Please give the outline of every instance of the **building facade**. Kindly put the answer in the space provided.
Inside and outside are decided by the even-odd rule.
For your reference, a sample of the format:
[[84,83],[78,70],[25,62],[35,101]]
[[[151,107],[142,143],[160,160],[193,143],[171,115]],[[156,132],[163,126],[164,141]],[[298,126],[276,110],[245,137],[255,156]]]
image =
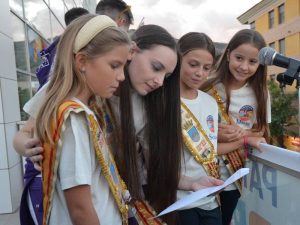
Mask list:
[[39,55],[40,50],[50,44],[54,38],[58,36],[63,32],[65,27],[64,18],[65,12],[74,7],[83,7],[87,9],[91,12],[95,12],[96,0],[1,0],[0,3],[0,64],[1,68],[0,75],[0,181],[1,185],[0,200],[0,214],[14,212],[19,206],[23,185],[22,164],[21,157],[14,151],[12,143],[14,135],[17,131],[19,122],[27,119],[28,115],[22,111],[23,105],[36,93],[38,86],[38,82],[35,73],[37,67],[41,62]]
[[[296,59],[300,59],[300,0],[263,0],[238,17],[238,19],[242,24],[249,24],[251,28],[256,30],[261,33],[264,37],[268,45],[273,48],[278,52],[285,55]],[[277,74],[285,71],[285,69],[273,66],[269,66],[268,69],[268,75],[272,75],[274,76]]]

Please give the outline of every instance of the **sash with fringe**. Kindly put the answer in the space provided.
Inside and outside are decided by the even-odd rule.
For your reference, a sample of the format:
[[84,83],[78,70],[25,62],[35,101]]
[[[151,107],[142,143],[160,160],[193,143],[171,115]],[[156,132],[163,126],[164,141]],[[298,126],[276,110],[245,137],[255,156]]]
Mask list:
[[71,112],[79,113],[84,111],[90,128],[90,133],[95,150],[96,157],[99,164],[101,166],[102,172],[109,185],[110,190],[119,209],[122,217],[122,221],[124,225],[128,225],[128,207],[127,203],[130,199],[130,195],[123,181],[120,176],[112,155],[108,148],[102,131],[94,115],[89,113],[78,103],[74,101],[66,101],[58,108],[57,121],[53,121],[51,128],[53,136],[54,146],[47,143],[43,144],[44,151],[43,170],[43,221],[43,225],[49,224],[48,222],[52,205],[53,195],[57,178],[57,171],[60,155],[60,148],[62,144],[61,134],[65,128],[64,124]]
[[[130,211],[129,215],[131,216],[128,221],[129,221],[129,225],[161,225],[165,224],[158,218],[153,218],[156,216],[156,212],[154,210],[146,201],[140,200],[132,200],[129,206],[129,211]],[[103,128],[103,133],[105,134],[105,138],[110,140],[113,138],[117,138],[113,132],[117,130],[116,121],[112,108],[108,100],[98,99],[92,103],[91,108],[95,112],[101,127]],[[116,147],[109,145],[116,144],[111,141],[108,142],[108,147],[111,148]]]
[[[221,156],[228,170],[231,175],[238,170],[243,167],[244,167],[244,160],[241,156],[239,152],[240,152],[240,149],[236,149],[236,150]],[[230,124],[232,124],[232,121],[227,113],[223,103],[224,103],[221,97],[215,88],[214,86],[210,91],[210,94],[214,97],[217,102],[219,110],[219,114],[221,119],[221,123]],[[242,188],[243,184],[242,183],[242,179],[238,179],[235,183],[240,193],[242,192]]]
[[193,114],[183,102],[181,102],[182,127],[183,139],[185,145],[190,152],[193,156],[196,161],[204,168],[207,174],[216,178],[220,178],[219,169],[216,156],[216,151],[212,143],[206,133],[203,129],[200,123],[197,119]]

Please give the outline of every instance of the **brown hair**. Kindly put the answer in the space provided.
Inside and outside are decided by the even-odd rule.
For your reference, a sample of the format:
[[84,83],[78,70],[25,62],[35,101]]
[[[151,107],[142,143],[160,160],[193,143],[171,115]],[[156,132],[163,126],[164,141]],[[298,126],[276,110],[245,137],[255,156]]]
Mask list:
[[178,41],[178,49],[181,56],[181,57],[185,55],[189,52],[196,49],[202,49],[207,50],[215,59],[215,47],[212,40],[204,33],[194,32],[189,32],[181,37]]
[[[223,54],[218,63],[217,68],[215,72],[215,76],[206,82],[201,88],[202,90],[207,91],[214,85],[218,83],[222,83],[225,87],[226,101],[226,111],[228,114],[230,103],[230,94],[229,85],[231,81],[232,77],[229,68],[229,63],[227,59],[227,55],[235,49],[244,44],[250,44],[259,50],[266,46],[265,40],[259,32],[249,29],[244,29],[237,32],[229,42]],[[267,121],[266,114],[267,116],[266,108],[268,95],[267,90],[267,82],[266,67],[260,64],[255,74],[248,79],[248,83],[254,91],[257,103],[257,115],[256,113],[257,120],[258,130],[264,130],[267,126]]]

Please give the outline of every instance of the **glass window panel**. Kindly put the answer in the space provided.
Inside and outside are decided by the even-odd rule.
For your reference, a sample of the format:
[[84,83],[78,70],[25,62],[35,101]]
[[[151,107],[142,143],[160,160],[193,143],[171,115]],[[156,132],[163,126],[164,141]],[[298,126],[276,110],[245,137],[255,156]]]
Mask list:
[[17,68],[26,71],[28,71],[27,64],[25,37],[25,33],[24,24],[21,20],[12,13],[11,12],[12,24],[12,35],[14,43],[14,50],[15,54],[16,66]]
[[256,29],[255,25],[255,21],[251,23],[250,24],[250,29],[255,30]]
[[269,27],[270,29],[274,27],[274,10],[273,10],[269,12]]
[[64,13],[64,8],[65,8],[64,4],[62,0],[50,0],[50,7],[52,11],[63,26],[65,25],[64,17],[65,11]]
[[283,54],[284,56],[285,52],[285,39],[281,39],[280,41],[279,39],[279,50],[280,54]]
[[273,42],[269,44],[269,48],[270,47],[274,49],[275,49],[275,42]]
[[18,92],[19,98],[20,108],[21,120],[26,120],[29,118],[28,114],[23,111],[23,107],[27,101],[31,98],[31,90],[30,77],[29,75],[18,72],[17,73]]
[[21,17],[23,18],[23,13],[22,0],[9,0],[9,5],[11,9]]
[[51,13],[51,22],[52,26],[53,38],[54,39],[59,36],[63,33],[64,29],[60,23],[58,21],[55,16]]
[[279,24],[284,23],[285,19],[285,15],[284,4],[283,4],[278,7],[279,9],[278,8],[279,16]]
[[43,35],[45,39],[50,40],[51,40],[50,18],[49,9],[45,2],[41,0],[24,0],[24,4],[25,16],[28,21],[33,25],[33,27]]
[[39,84],[38,80],[35,76],[31,76],[31,84],[32,96],[34,96],[38,90],[39,86]]
[[37,68],[40,64],[41,63],[41,59],[39,54],[42,49],[46,47],[47,47],[47,42],[44,40],[35,32],[30,28],[28,26],[28,45],[30,64],[30,71],[33,73],[35,73]]
[[72,8],[76,7],[76,6],[73,0],[66,0],[64,1],[68,9],[68,10]]
[[82,7],[82,3],[81,2],[83,1],[78,0],[74,0],[75,4],[76,2],[76,7]]

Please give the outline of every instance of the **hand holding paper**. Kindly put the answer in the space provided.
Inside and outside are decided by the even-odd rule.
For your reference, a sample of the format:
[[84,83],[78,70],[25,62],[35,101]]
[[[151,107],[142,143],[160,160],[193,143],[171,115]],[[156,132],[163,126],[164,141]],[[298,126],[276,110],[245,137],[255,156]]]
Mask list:
[[192,193],[186,197],[176,202],[168,207],[159,214],[156,216],[158,217],[166,214],[184,207],[199,200],[220,190],[244,176],[248,174],[249,172],[249,168],[242,168],[236,172],[224,182],[224,184],[217,186],[205,188]]

